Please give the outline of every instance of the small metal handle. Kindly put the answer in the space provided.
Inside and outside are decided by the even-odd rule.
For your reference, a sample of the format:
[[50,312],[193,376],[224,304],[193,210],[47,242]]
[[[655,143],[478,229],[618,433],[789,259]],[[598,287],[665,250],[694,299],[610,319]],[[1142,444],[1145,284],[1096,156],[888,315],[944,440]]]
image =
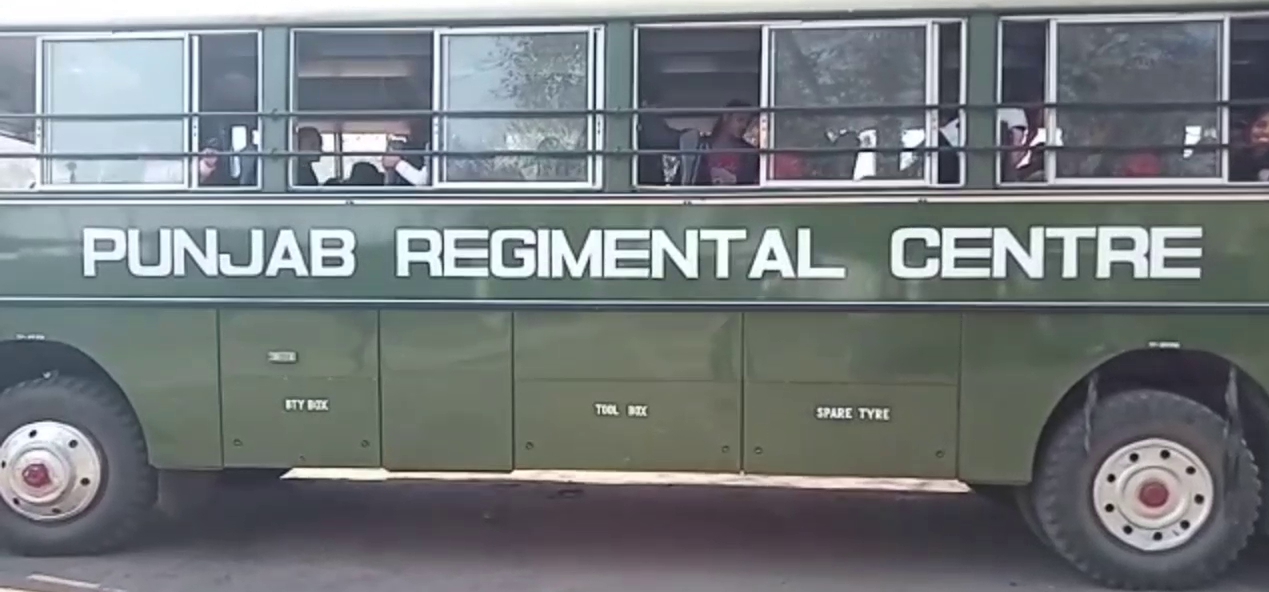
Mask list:
[[297,362],[298,358],[298,352],[286,350],[275,350],[267,352],[267,359],[269,363],[278,364],[293,364]]

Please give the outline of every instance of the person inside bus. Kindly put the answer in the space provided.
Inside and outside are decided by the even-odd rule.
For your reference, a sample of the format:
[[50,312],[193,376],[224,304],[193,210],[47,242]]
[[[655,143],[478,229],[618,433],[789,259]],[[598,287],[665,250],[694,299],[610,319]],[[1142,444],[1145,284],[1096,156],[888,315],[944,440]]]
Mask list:
[[353,164],[348,177],[341,182],[340,185],[349,186],[381,186],[385,184],[385,174],[382,172],[370,162],[361,161]]
[[[637,115],[637,141],[639,150],[673,150],[679,147],[680,138],[684,135],[684,130],[675,128],[668,123],[663,115],[653,113]],[[667,184],[667,178],[664,154],[641,154],[637,157],[638,175],[638,184],[648,186],[662,186]],[[649,86],[642,94],[641,108],[661,107],[660,98],[654,87]]]
[[1253,120],[1247,124],[1243,133],[1243,145],[1232,152],[1230,159],[1229,172],[1230,182],[1269,182],[1269,107],[1262,107],[1257,111]]
[[[679,169],[685,184],[694,185],[756,185],[758,180],[759,158],[756,149],[753,144],[743,138],[755,118],[755,114],[747,111],[729,111],[719,116],[708,135],[696,141],[695,146],[704,152],[683,155],[684,166]],[[751,109],[754,105],[741,100],[731,100],[725,106],[729,109]]]
[[431,134],[431,124],[424,120],[412,120],[409,125],[410,129],[408,137],[405,141],[393,140],[389,142],[388,151],[380,161],[387,180],[386,184],[396,186],[419,186],[428,184],[428,156],[419,154],[399,154],[398,151],[427,150],[430,144]]
[[230,172],[227,159],[223,153],[223,149],[218,137],[205,139],[198,161],[198,185],[205,187],[217,187],[237,185],[238,181]]
[[[295,168],[294,185],[299,186],[319,186],[318,180],[314,168],[315,163],[320,159],[318,154],[295,156]],[[316,128],[309,126],[298,128],[296,135],[296,150],[303,152],[320,152],[323,148],[321,134]]]

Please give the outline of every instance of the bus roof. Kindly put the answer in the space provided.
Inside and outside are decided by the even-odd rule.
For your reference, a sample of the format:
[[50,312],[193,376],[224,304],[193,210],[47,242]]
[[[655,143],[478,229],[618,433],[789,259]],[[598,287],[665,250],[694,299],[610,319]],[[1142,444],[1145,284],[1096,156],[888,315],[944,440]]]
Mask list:
[[43,0],[35,2],[10,2],[0,13],[0,29],[166,28],[278,25],[312,26],[325,25],[389,24],[395,22],[445,23],[450,22],[507,22],[537,20],[599,20],[617,18],[658,19],[718,18],[742,18],[749,16],[895,12],[899,11],[926,12],[990,9],[1009,12],[1185,9],[1210,10],[1219,5],[1250,8],[1264,5],[1260,0],[1222,0],[1215,2],[1196,0],[801,0],[783,5],[766,0],[606,0],[602,2],[580,2],[576,0],[466,0],[462,2],[421,2],[417,0],[220,0],[208,2],[83,2],[79,0]]

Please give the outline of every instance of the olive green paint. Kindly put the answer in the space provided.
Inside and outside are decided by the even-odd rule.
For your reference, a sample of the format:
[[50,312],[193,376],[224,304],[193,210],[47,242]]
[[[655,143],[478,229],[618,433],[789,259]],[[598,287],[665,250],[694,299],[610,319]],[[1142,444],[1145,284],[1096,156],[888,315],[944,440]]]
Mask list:
[[964,112],[965,146],[976,151],[965,153],[965,187],[973,189],[988,189],[996,184],[997,175],[996,166],[999,161],[999,153],[983,150],[996,145],[999,141],[997,111],[994,105],[999,103],[997,82],[999,74],[997,55],[999,31],[999,21],[995,14],[980,13],[969,16],[962,29],[962,44],[965,50],[964,66],[964,101],[969,107]]
[[[752,473],[777,473],[941,478],[954,476],[957,427],[956,414],[960,340],[959,314],[902,313],[776,312],[745,315],[746,372],[745,393],[745,469]],[[889,408],[890,422],[869,421],[856,416],[848,420],[816,419],[816,409],[821,406]]]
[[156,306],[143,308],[88,308],[72,307],[42,308],[12,307],[0,308],[0,338],[40,335],[44,341],[70,344],[98,363],[122,387],[142,425],[151,462],[159,468],[214,468],[222,465],[216,312],[210,309],[175,309]]
[[509,471],[513,468],[512,315],[506,312],[385,310],[380,314],[383,464],[388,469]]
[[[227,466],[307,466],[380,467],[378,313],[374,311],[290,310],[227,310],[220,313],[222,392],[224,411],[224,457]],[[329,411],[286,411],[286,400],[328,400]],[[270,353],[294,353],[294,363],[275,363],[270,360]]]
[[1152,342],[1172,342],[1186,349],[1215,353],[1240,366],[1263,387],[1269,384],[1269,352],[1261,337],[1269,326],[1269,320],[1254,314],[1135,314],[1125,313],[1108,314],[966,313],[962,393],[961,398],[960,478],[973,482],[1023,483],[1029,478],[1035,451],[1042,428],[1063,394],[1097,366],[1126,352],[1149,348]]
[[[604,96],[606,109],[621,110],[634,108],[634,90],[635,70],[633,49],[635,42],[635,28],[631,21],[615,21],[607,24],[604,29],[604,59],[605,63]],[[632,149],[634,145],[634,118],[628,114],[613,114],[604,118],[604,149],[612,152]],[[631,158],[613,155],[603,159],[604,191],[619,193],[630,191],[633,185],[633,168]]]
[[[524,312],[516,314],[515,349],[517,465],[522,468],[549,468],[690,471],[735,471],[740,469],[741,393],[741,318],[739,314],[721,313],[622,312]],[[596,404],[614,404],[622,415],[614,417],[596,415]],[[647,417],[630,416],[630,405],[646,405]]]
[[[456,205],[351,203],[334,199],[327,205],[63,204],[9,203],[0,222],[0,246],[23,256],[0,261],[8,307],[0,309],[0,326],[10,335],[37,333],[85,351],[119,381],[143,419],[155,462],[166,467],[247,466],[344,466],[503,471],[515,468],[586,468],[955,477],[984,482],[1025,481],[1040,431],[1063,394],[1099,363],[1156,341],[1174,341],[1230,357],[1260,381],[1269,378],[1269,362],[1256,316],[1217,314],[1219,306],[1265,302],[1269,285],[1251,270],[1265,248],[1264,205],[1253,202],[956,203],[817,203],[769,205]],[[393,229],[404,227],[562,227],[574,236],[599,227],[667,228],[813,229],[815,263],[847,265],[845,280],[682,278],[674,270],[660,280],[394,278]],[[1009,279],[903,281],[888,272],[889,233],[900,226],[1005,226],[1022,235],[1030,225],[1093,225],[1106,219],[1122,224],[1187,224],[1205,227],[1202,280],[1060,280],[1058,255],[1050,253],[1047,280],[1026,280],[1011,266]],[[83,278],[79,233],[85,225],[139,227],[150,240],[158,227],[222,230],[222,245],[241,260],[247,228],[296,229],[303,243],[308,228],[349,228],[357,233],[357,270],[352,278],[133,278],[124,264],[106,264],[97,278]],[[816,420],[820,405],[890,408],[888,422]],[[329,398],[330,412],[286,412],[287,399]],[[36,308],[22,298],[109,302],[85,308]],[[1142,310],[1142,303],[1184,303],[1186,313]],[[269,352],[296,352],[295,364],[270,363]],[[668,307],[696,303],[696,310],[633,310],[635,304]],[[596,415],[596,403],[617,405],[620,417]],[[1116,313],[1081,311],[1081,306],[1125,305]],[[646,406],[648,417],[628,417],[629,406]],[[703,252],[701,269],[713,269],[713,253]],[[739,248],[732,261],[740,264],[751,254]],[[541,310],[514,304],[530,297]]]
[[[291,31],[288,27],[265,27],[261,32],[261,44],[260,111],[267,115],[261,118],[260,139],[262,152],[271,153],[288,150],[293,126],[291,118],[271,114],[289,112],[292,85],[290,64],[291,40]],[[271,155],[261,159],[258,176],[262,190],[272,192],[283,191],[290,185],[288,157]]]

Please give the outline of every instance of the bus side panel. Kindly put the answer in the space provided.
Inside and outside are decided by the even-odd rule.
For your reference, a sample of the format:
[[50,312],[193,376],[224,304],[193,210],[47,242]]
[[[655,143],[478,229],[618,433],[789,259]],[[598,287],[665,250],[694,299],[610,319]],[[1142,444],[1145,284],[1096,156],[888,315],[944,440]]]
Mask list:
[[383,462],[389,470],[509,471],[513,469],[511,319],[510,312],[386,310],[381,312]]
[[42,336],[43,340],[63,343],[78,349],[98,363],[121,387],[138,415],[146,439],[151,462],[157,467],[167,469],[198,469],[219,467],[222,463],[217,355],[216,315],[215,310],[145,308],[7,308],[0,311],[0,335],[9,340],[17,335]]
[[515,312],[515,424],[518,468],[732,472],[740,470],[741,354],[741,315],[737,313],[686,312],[542,312]]
[[1188,350],[1205,351],[1241,364],[1255,377],[1263,379],[1269,366],[1261,337],[1269,320],[1243,315],[1119,314],[1033,314],[1035,313],[971,313],[965,316],[965,350],[961,404],[960,479],[972,482],[1024,483],[1030,479],[1036,448],[1047,421],[1064,394],[1096,367],[1126,352],[1148,349],[1151,342],[1173,342]]
[[761,312],[745,315],[745,469],[751,473],[949,478],[955,475],[956,417],[960,332],[960,315],[949,313],[900,313]]
[[265,466],[380,467],[378,314],[375,310],[298,309],[222,310],[221,314],[221,352],[226,466]]

